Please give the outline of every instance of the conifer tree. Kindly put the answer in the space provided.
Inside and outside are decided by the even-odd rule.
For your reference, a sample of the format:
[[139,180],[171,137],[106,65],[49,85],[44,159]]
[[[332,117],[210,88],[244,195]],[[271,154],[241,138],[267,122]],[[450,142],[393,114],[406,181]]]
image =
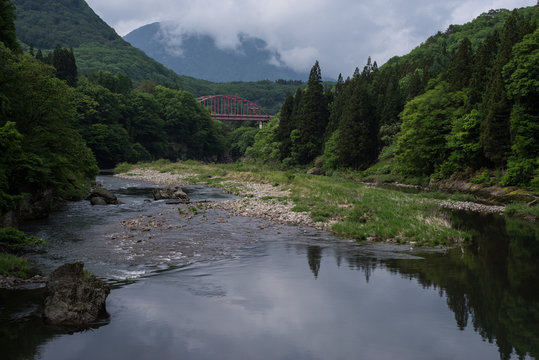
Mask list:
[[73,87],[76,85],[77,77],[77,68],[74,54],[72,49],[61,48],[58,44],[53,52],[52,57],[52,64],[56,70],[56,76],[60,79],[66,81],[68,85]]
[[511,141],[510,134],[510,126],[509,122],[511,111],[511,104],[507,97],[502,72],[503,67],[509,62],[513,45],[519,41],[520,35],[518,14],[514,11],[504,25],[500,47],[493,70],[482,107],[481,133],[480,140],[484,154],[489,161],[496,167],[504,167],[510,152]]
[[446,80],[449,82],[451,91],[456,91],[468,86],[471,76],[472,78],[473,62],[473,53],[471,43],[469,39],[466,36],[461,42],[458,49],[451,59],[449,67],[445,75]]
[[339,74],[337,82],[334,89],[334,95],[328,122],[325,133],[325,140],[329,139],[335,130],[337,130],[339,124],[339,120],[342,114],[343,108],[345,103],[347,99],[344,95],[346,85],[344,82],[341,74]]
[[0,42],[3,42],[7,48],[11,49],[12,51],[19,52],[21,51],[17,38],[15,26],[15,21],[16,17],[15,12],[15,7],[13,3],[9,0],[0,0]]
[[293,129],[294,102],[294,98],[289,92],[281,108],[279,120],[279,124],[277,133],[277,137],[280,142],[280,150],[281,160],[290,157],[290,149],[291,145],[290,134]]
[[365,168],[373,162],[376,158],[378,149],[377,144],[378,126],[370,93],[370,87],[373,77],[373,68],[369,59],[360,76],[356,71],[349,87],[351,88],[349,99],[343,110],[339,125],[339,136],[336,149],[341,165],[348,167],[359,168]]
[[314,158],[322,153],[322,149],[325,130],[328,122],[329,114],[321,78],[321,69],[317,60],[311,70],[307,88],[301,99],[297,122],[297,129],[299,133],[298,142],[296,148],[297,152],[295,161],[299,164],[309,164]]
[[42,62],[44,62],[44,59],[41,49],[38,49],[36,53],[36,59]]
[[482,102],[482,98],[489,79],[498,49],[499,41],[499,33],[495,31],[479,44],[475,58],[472,76],[470,80],[469,105],[473,106],[478,103]]

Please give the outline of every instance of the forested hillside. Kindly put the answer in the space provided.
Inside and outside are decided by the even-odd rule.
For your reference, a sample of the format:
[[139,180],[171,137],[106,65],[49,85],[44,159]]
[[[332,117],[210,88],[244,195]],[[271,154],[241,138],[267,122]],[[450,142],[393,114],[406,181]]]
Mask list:
[[282,163],[286,166],[315,164],[330,173],[338,169],[360,169],[364,177],[378,180],[418,182],[453,177],[490,184],[513,185],[539,190],[539,111],[537,101],[539,97],[539,34],[537,28],[539,8],[535,6],[512,11],[505,10],[491,11],[462,26],[450,26],[446,32],[436,34],[406,56],[393,58],[380,69],[370,58],[362,70],[357,69],[351,78],[340,77],[333,91],[323,92],[319,64],[313,66],[307,88],[287,97],[281,109],[280,120],[261,132],[248,154],[255,159]]
[[269,114],[277,113],[288,91],[294,91],[298,84],[294,82],[282,81],[236,82],[219,84],[186,76],[181,76],[159,63],[125,41],[109,26],[97,16],[84,0],[14,0],[17,17],[15,23],[19,40],[27,46],[32,45],[36,52],[39,48],[46,55],[58,45],[73,49],[79,73],[84,74],[90,71],[107,71],[113,74],[122,73],[128,75],[136,85],[144,81],[149,81],[190,92],[195,97],[212,94],[229,94],[247,98],[263,107]]

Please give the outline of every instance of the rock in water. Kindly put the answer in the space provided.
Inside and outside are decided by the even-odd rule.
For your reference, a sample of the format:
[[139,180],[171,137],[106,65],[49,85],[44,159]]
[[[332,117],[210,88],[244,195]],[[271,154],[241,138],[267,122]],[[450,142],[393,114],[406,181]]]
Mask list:
[[155,200],[168,199],[178,199],[185,203],[189,203],[190,200],[187,194],[178,186],[172,187],[174,186],[170,186],[166,188],[153,189],[152,192]]
[[110,292],[108,284],[93,275],[83,271],[84,264],[80,262],[61,265],[50,276],[46,286],[46,293],[44,313],[44,318],[47,323],[79,328],[85,328],[97,322],[97,320],[104,317],[108,317],[106,310],[106,298]]
[[92,205],[107,205],[107,203],[105,199],[101,197],[96,196],[91,198],[90,201]]
[[[103,201],[107,204],[118,204],[119,202],[116,196],[110,191],[106,189],[102,188],[97,188],[93,189],[88,198],[92,203],[92,205],[104,205]],[[102,199],[96,201],[98,202],[94,204],[95,200],[93,201],[94,198],[100,198]]]

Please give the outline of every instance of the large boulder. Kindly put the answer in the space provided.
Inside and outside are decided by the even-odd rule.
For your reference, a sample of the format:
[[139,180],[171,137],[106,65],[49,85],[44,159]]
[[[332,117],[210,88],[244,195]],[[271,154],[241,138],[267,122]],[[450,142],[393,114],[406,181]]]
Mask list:
[[47,282],[46,287],[44,314],[45,321],[50,324],[59,325],[77,328],[86,328],[96,323],[100,319],[108,317],[106,310],[106,299],[111,290],[108,284],[83,270],[84,264],[80,262],[61,265],[50,276]]
[[164,188],[153,189],[152,192],[155,200],[168,199],[177,199],[185,203],[189,203],[190,200],[187,194],[178,186],[169,186]]
[[118,204],[119,204],[119,202],[116,196],[110,191],[106,189],[102,188],[96,188],[91,190],[91,192],[88,198],[91,201],[92,205]]

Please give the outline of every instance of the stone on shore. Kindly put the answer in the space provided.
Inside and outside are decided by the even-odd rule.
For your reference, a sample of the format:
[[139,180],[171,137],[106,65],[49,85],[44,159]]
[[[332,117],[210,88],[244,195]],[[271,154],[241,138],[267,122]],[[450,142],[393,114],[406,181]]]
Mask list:
[[187,194],[182,190],[180,186],[169,186],[165,188],[153,189],[152,192],[155,200],[168,199],[176,199],[181,201],[184,203],[189,203],[190,200]]
[[106,299],[110,291],[108,284],[94,276],[83,271],[84,264],[80,262],[61,265],[50,276],[46,285],[46,293],[44,313],[44,318],[47,323],[57,325],[72,327],[80,329],[86,328],[95,323],[101,318],[108,317],[106,310]]

